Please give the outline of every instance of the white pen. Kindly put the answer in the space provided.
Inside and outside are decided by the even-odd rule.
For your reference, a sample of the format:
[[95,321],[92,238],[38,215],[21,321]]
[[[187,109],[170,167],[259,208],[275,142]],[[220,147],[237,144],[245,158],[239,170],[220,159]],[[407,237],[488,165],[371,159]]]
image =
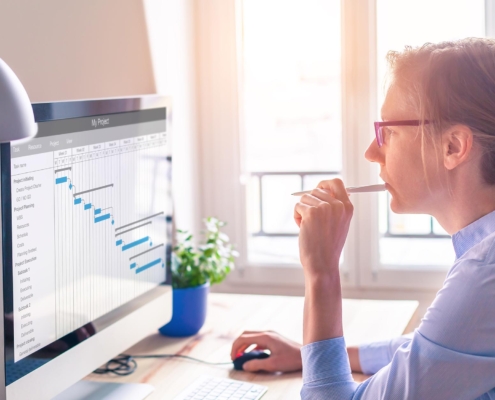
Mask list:
[[[349,187],[345,190],[349,193],[353,193],[374,192],[383,191],[387,190],[385,184],[379,184],[375,185],[370,185],[358,187]],[[293,196],[301,196],[304,194],[310,194],[312,190],[308,190],[310,191],[304,191],[292,193]]]

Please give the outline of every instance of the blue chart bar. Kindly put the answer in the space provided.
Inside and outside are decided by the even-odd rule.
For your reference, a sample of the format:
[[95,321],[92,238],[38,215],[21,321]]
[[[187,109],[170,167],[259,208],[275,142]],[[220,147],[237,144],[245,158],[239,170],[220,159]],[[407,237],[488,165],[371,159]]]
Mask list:
[[121,239],[116,241],[116,246],[118,246],[122,244],[122,240]]
[[136,263],[132,263],[130,266],[131,270],[132,269],[136,267]]
[[160,263],[162,260],[163,259],[159,258],[143,266],[136,269],[136,274],[137,274],[149,268],[150,268],[155,265]]
[[87,210],[91,208],[91,203],[87,204],[84,205],[84,210]]
[[81,198],[78,198],[74,199],[74,204],[76,205],[81,203]]
[[59,177],[61,178],[56,178],[55,183],[58,184],[64,183],[67,182],[67,177]]
[[129,249],[146,242],[150,239],[149,238],[148,236],[143,238],[125,245],[122,247],[122,251]]
[[94,214],[96,215],[101,213],[101,208],[97,208],[99,209],[95,209]]
[[101,216],[95,218],[94,221],[96,223],[106,220],[110,218],[110,214],[108,213],[109,214],[105,214]]

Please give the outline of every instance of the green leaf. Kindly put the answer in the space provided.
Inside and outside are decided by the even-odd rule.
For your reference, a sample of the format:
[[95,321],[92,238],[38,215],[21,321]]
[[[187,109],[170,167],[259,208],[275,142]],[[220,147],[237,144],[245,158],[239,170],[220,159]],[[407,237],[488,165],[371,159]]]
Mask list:
[[228,274],[234,267],[234,257],[238,257],[239,253],[233,249],[233,246],[229,243],[229,237],[219,229],[227,224],[213,217],[209,217],[202,220],[205,224],[206,228],[204,235],[205,242],[194,249],[191,243],[193,236],[186,231],[181,230],[177,230],[177,245],[175,246],[172,261],[172,284],[174,288],[184,288],[202,285],[209,281],[212,284],[219,283],[223,281]]

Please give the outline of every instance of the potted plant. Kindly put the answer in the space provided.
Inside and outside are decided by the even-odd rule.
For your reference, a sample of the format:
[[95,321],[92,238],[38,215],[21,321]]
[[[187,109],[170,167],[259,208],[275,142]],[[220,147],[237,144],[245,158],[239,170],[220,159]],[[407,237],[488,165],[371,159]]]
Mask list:
[[173,316],[170,322],[158,330],[164,335],[177,337],[194,335],[200,330],[204,323],[206,317],[207,303],[207,297],[210,285],[222,282],[230,271],[234,268],[234,258],[238,256],[238,252],[234,250],[227,235],[219,230],[225,223],[213,217],[203,219],[206,226],[205,237],[205,243],[195,249],[192,242],[193,236],[189,232],[178,230],[177,243],[173,250],[172,257]]

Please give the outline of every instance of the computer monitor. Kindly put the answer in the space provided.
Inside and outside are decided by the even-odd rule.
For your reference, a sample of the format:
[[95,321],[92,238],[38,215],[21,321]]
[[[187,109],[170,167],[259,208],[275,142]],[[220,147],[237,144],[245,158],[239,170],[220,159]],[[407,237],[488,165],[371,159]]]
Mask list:
[[36,137],[28,141],[1,145],[1,207],[3,275],[1,284],[4,315],[0,348],[4,353],[4,363],[0,362],[0,399],[49,399],[68,388],[98,367],[170,320],[172,303],[169,270],[172,219],[170,133],[171,103],[169,98],[158,96],[145,96],[130,98],[32,104],[39,130]]

